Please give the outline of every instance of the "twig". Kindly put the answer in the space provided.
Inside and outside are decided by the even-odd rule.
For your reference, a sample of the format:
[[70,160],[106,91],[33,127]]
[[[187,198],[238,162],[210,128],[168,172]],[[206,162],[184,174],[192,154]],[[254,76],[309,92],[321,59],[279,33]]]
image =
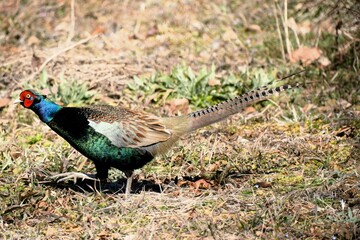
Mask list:
[[285,53],[283,40],[281,34],[280,25],[279,23],[277,10],[275,5],[275,1],[274,4],[273,9],[276,22],[277,31],[280,42],[281,51],[282,55],[284,61],[286,61],[286,57]]
[[83,44],[97,37],[98,37],[98,35],[95,35],[91,36],[87,37],[89,38],[83,39],[73,44],[59,50],[54,54],[45,60],[43,64],[39,67],[37,71],[32,74],[27,78],[25,78],[25,81],[27,81],[33,78],[37,75],[44,69],[47,64],[56,58],[60,55],[78,46],[79,45]]
[[[298,35],[296,31],[296,28],[290,27],[294,34],[298,49],[300,47],[301,45]],[[295,25],[296,23],[294,19]]]
[[23,208],[29,206],[29,204],[22,204],[18,205],[13,205],[8,207],[4,210],[3,214],[14,211],[14,210]]
[[288,5],[287,0],[284,0],[284,29],[285,37],[287,52],[289,55],[290,57],[291,53],[291,49],[290,44],[291,44],[289,39],[288,24]]
[[71,20],[69,29],[69,33],[68,37],[66,41],[66,45],[69,45],[74,36],[75,30],[75,0],[71,0],[71,14],[70,18]]

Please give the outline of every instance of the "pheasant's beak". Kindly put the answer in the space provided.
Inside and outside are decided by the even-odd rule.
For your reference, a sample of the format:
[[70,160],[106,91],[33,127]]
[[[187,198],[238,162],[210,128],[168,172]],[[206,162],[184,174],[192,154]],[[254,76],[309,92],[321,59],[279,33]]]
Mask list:
[[12,103],[17,104],[24,102],[23,101],[19,99],[20,100],[16,100]]

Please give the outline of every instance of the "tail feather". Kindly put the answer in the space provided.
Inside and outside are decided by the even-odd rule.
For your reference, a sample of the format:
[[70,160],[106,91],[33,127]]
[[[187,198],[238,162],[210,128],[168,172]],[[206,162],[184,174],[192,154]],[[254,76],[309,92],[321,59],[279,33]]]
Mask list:
[[193,112],[187,115],[191,121],[191,125],[189,131],[192,131],[205,126],[215,123],[241,111],[246,107],[259,101],[264,100],[275,94],[296,87],[300,87],[297,82],[294,86],[287,84],[277,87],[269,88],[270,84],[256,89],[234,98],[209,107],[204,109]]

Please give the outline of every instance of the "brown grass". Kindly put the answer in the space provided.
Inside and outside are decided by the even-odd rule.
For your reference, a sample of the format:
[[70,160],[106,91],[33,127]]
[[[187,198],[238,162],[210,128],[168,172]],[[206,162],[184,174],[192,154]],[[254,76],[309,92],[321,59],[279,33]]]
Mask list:
[[[229,1],[102,1],[70,1],[51,1],[14,1],[10,3],[0,3],[0,49],[0,239],[278,239],[359,239],[360,193],[359,189],[360,123],[358,29],[354,24],[344,24],[346,28],[336,31],[333,19],[324,8],[318,15],[313,7],[305,11],[309,3],[299,6],[289,1],[286,15],[282,3],[274,6],[273,2]],[[165,155],[157,158],[137,172],[134,188],[135,193],[126,199],[121,192],[124,180],[119,171],[111,170],[109,183],[100,190],[86,182],[72,182],[58,183],[48,177],[53,174],[71,171],[94,173],[93,165],[50,130],[31,112],[6,102],[15,99],[24,87],[38,88],[54,99],[59,86],[76,87],[82,82],[94,96],[78,100],[84,104],[104,103],[119,104],[138,109],[161,113],[169,111],[164,107],[154,107],[146,94],[138,101],[133,100],[137,93],[130,91],[127,86],[134,76],[147,77],[157,72],[169,73],[175,65],[184,64],[197,71],[205,66],[216,65],[216,78],[243,73],[249,69],[271,75],[273,70],[284,75],[303,67],[296,63],[289,63],[283,54],[297,37],[302,45],[319,47],[332,64],[324,66],[321,61],[315,61],[306,67],[307,74],[296,76],[294,81],[302,82],[302,90],[271,99],[272,103],[260,104],[221,123],[200,130],[185,137]],[[294,18],[299,26],[308,27],[309,32],[303,35],[290,30],[284,35],[284,15]],[[283,38],[286,47],[281,45],[279,37]],[[46,70],[47,78],[43,76],[42,68]],[[348,20],[341,15],[343,23]],[[278,25],[274,13],[278,14]]]

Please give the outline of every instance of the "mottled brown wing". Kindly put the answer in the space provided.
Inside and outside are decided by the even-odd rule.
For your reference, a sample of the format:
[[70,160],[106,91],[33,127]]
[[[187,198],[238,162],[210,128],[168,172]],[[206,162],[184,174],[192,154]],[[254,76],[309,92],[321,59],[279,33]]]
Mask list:
[[117,147],[131,147],[133,148],[150,146],[167,140],[171,137],[172,133],[162,122],[161,119],[153,115],[141,112],[134,112],[120,107],[102,106],[91,107],[91,113],[88,117],[89,125],[97,132],[105,136]]

